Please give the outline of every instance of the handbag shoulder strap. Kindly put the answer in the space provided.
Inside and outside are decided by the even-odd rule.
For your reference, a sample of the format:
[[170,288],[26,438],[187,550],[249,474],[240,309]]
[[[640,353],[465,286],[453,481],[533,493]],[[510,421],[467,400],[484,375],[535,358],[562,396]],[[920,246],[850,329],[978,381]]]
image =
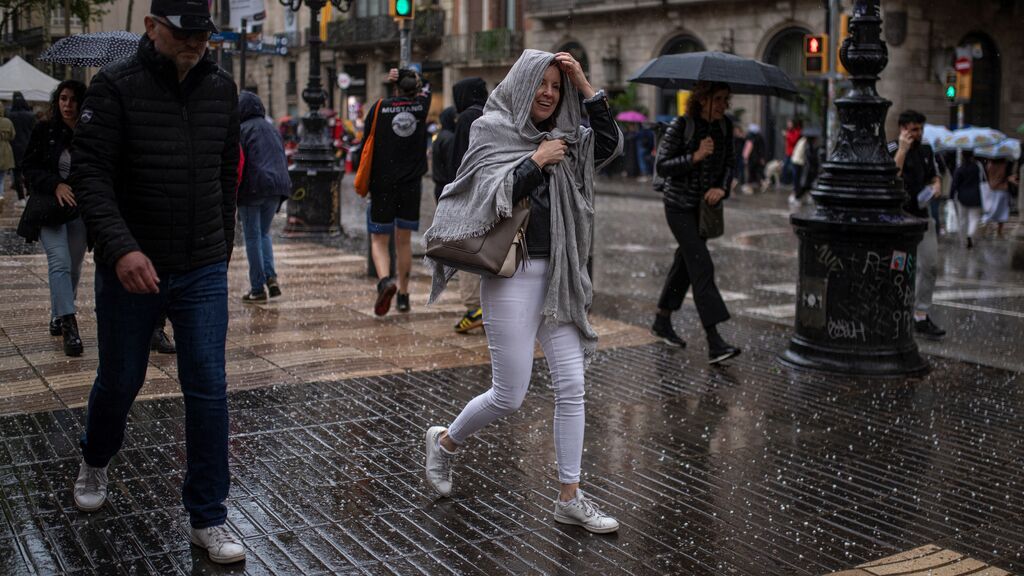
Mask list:
[[370,138],[374,138],[376,127],[378,122],[377,121],[379,117],[380,108],[382,104],[382,100],[378,100],[375,107],[374,112],[371,128],[370,134]]

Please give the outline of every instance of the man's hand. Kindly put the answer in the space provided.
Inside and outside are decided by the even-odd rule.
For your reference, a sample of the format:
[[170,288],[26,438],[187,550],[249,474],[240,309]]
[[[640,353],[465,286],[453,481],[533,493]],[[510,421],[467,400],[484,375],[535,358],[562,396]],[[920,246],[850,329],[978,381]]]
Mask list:
[[900,130],[900,134],[898,140],[899,151],[900,150],[905,152],[910,149],[910,148],[914,142],[914,139],[911,134],[909,130],[904,128]]
[[705,193],[704,197],[705,201],[711,206],[714,206],[725,197],[725,191],[720,188],[711,188]]
[[393,83],[397,82],[399,73],[397,68],[393,68],[389,70],[388,77],[388,82]]
[[69,185],[63,183],[59,183],[56,188],[55,193],[58,203],[61,207],[72,206],[72,207],[77,206],[74,195]]
[[116,273],[123,286],[128,292],[136,294],[155,294],[159,293],[158,285],[160,281],[150,259],[140,251],[136,250],[128,253],[119,258],[115,266]]
[[693,155],[693,162],[697,163],[702,161],[711,155],[714,151],[714,140],[709,136],[701,140],[699,147]]

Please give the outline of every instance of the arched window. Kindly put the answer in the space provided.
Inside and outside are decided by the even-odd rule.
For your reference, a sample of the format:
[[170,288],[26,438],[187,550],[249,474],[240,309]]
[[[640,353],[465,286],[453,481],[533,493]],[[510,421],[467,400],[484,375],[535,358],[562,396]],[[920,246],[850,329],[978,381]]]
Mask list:
[[562,45],[558,50],[560,52],[568,52],[579,62],[585,73],[589,76],[589,60],[586,52],[582,45],[575,41],[571,41]]
[[[660,55],[665,55],[704,51],[705,47],[700,41],[692,36],[683,34],[673,37],[670,41],[666,43]],[[658,104],[658,114],[662,116],[674,117],[680,115],[683,111],[678,110],[677,99],[677,90],[671,89],[659,89]]]
[[[971,47],[973,52],[971,100],[965,106],[965,122],[970,125],[999,129],[1001,82],[1001,57],[995,42],[985,33],[975,32],[965,36],[958,46]],[[956,108],[952,107],[951,126],[956,124]]]
[[[793,79],[801,89],[803,101],[799,102],[775,97],[765,97],[764,102],[763,134],[766,141],[771,158],[781,159],[785,158],[785,141],[782,135],[788,121],[798,117],[806,124],[820,124],[823,120],[813,110],[816,96],[813,88],[817,79],[803,79],[802,62],[803,38],[809,31],[803,28],[791,27],[780,31],[768,43],[763,60],[767,63],[777,66]],[[752,119],[746,118],[747,123]]]

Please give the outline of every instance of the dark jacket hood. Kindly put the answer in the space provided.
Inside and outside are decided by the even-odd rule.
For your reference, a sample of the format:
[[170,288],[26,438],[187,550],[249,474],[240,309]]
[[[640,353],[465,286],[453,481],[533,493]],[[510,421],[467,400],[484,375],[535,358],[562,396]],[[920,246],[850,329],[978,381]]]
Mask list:
[[14,92],[12,98],[11,110],[27,110],[31,111],[31,107],[29,105],[21,92]]
[[486,83],[481,77],[470,77],[457,82],[453,87],[454,100],[457,112],[461,113],[473,105],[485,106],[488,96]]
[[455,131],[457,114],[455,107],[446,107],[441,113],[439,117],[439,122],[442,130]]
[[266,115],[265,109],[258,95],[250,91],[242,90],[239,96],[239,114],[240,122],[244,122],[250,119],[255,118],[263,119]]

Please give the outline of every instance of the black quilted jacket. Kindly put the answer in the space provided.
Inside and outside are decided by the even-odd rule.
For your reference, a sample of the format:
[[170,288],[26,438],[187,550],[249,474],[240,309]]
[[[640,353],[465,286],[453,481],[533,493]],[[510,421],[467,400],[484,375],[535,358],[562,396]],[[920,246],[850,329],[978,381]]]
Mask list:
[[[686,116],[679,116],[669,125],[659,144],[656,168],[658,175],[666,179],[661,185],[665,206],[680,210],[695,210],[708,189],[717,187],[723,189],[728,197],[735,164],[731,123],[727,118],[713,124],[701,118],[692,119]],[[699,147],[701,140],[710,135],[714,142],[714,152],[699,163],[692,162],[693,155]],[[691,138],[685,142],[686,122],[695,122]]]
[[151,41],[144,35],[135,56],[102,68],[88,89],[74,137],[71,180],[98,261],[111,267],[129,251],[141,250],[160,271],[183,272],[229,259],[233,238],[239,147],[238,97],[233,80],[206,55],[179,84],[173,63],[156,52]]

